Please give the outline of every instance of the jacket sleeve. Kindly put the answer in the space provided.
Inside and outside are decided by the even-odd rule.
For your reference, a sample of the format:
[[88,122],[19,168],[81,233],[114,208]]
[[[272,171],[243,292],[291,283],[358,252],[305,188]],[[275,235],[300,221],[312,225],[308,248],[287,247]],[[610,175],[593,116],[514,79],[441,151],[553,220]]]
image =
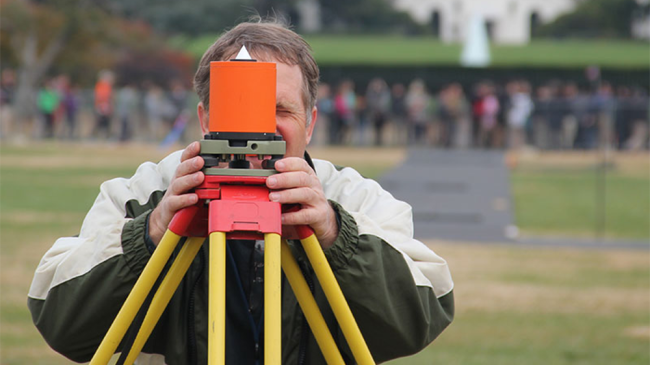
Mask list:
[[409,205],[394,198],[374,181],[362,178],[354,169],[346,168],[339,171],[330,164],[320,161],[315,165],[327,196],[340,217],[340,231],[337,240],[325,253],[376,362],[382,362],[391,359],[416,353],[433,341],[452,321],[454,312],[453,283],[446,261],[413,237],[412,211]]
[[43,257],[36,270],[28,296],[28,304],[34,323],[44,338],[53,349],[71,359],[78,362],[87,361],[91,358],[150,257],[145,241],[145,229],[148,216],[159,201],[180,158],[176,152],[158,164],[146,163],[140,166],[132,178],[109,180],[101,185],[99,195],[85,218],[78,236],[59,238]]

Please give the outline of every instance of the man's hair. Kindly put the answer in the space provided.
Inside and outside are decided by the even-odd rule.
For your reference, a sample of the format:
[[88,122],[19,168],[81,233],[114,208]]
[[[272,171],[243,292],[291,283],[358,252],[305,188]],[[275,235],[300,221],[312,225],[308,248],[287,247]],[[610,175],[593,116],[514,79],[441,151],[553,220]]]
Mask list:
[[250,22],[241,23],[218,38],[205,52],[199,64],[198,69],[194,77],[194,88],[206,110],[209,110],[210,61],[224,61],[234,58],[244,45],[252,56],[271,58],[289,65],[298,65],[302,74],[303,84],[302,97],[306,110],[306,124],[309,125],[311,121],[311,113],[316,101],[319,69],[311,53],[311,48],[308,43],[281,21],[276,19],[264,20],[259,18]]

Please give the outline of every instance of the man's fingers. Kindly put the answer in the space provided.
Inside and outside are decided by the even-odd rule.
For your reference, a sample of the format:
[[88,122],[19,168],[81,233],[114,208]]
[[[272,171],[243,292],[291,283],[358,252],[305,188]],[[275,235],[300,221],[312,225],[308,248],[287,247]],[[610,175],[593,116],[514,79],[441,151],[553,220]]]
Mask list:
[[300,209],[299,211],[286,213],[282,213],[282,225],[310,225],[317,221],[316,216],[316,210],[312,209]]
[[171,184],[169,190],[172,195],[179,195],[197,186],[202,183],[204,179],[204,174],[199,171],[194,173],[176,178]]
[[304,187],[305,188],[298,188],[286,190],[270,192],[269,199],[274,202],[277,202],[281,204],[293,204],[310,205],[317,200],[318,196],[316,192],[312,189]]
[[191,193],[180,195],[168,197],[167,208],[172,212],[176,212],[181,209],[192,205],[196,204],[198,200],[197,194]]
[[194,157],[182,162],[178,167],[176,171],[176,178],[181,177],[195,172],[201,170],[204,164],[203,158],[198,156]]
[[181,156],[181,162],[185,161],[189,159],[198,155],[200,151],[200,143],[195,141],[186,147]]
[[304,171],[308,173],[312,173],[314,172],[309,165],[303,158],[292,157],[288,157],[280,160],[275,163],[275,169],[280,172],[297,171]]
[[281,174],[273,175],[267,179],[267,186],[272,189],[287,189],[301,187],[314,187],[318,185],[318,182],[316,177],[303,171],[296,171],[292,172],[286,172]]

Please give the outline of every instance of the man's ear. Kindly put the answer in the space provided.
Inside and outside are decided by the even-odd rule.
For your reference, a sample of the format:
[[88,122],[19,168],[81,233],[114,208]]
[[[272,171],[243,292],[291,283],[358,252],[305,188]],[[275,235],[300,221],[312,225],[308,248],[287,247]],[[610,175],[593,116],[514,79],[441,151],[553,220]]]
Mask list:
[[310,142],[312,138],[313,133],[315,124],[316,124],[318,115],[317,108],[318,107],[314,106],[311,112],[311,122],[309,126],[307,126],[306,131],[306,144],[307,146]]
[[201,101],[199,102],[197,106],[197,113],[200,124],[201,130],[203,135],[209,134],[209,120],[208,116],[209,116],[208,112],[205,108]]

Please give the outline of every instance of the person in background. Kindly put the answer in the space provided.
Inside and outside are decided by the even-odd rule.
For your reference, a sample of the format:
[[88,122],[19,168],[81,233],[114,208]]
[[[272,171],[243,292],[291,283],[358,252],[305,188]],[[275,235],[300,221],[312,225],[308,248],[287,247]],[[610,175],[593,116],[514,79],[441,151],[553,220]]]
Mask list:
[[426,89],[424,82],[420,79],[416,79],[410,83],[405,100],[409,129],[409,134],[408,143],[421,145],[427,142],[428,128],[428,124],[431,120],[430,109],[431,98]]
[[562,138],[564,127],[563,123],[568,112],[567,105],[562,94],[562,83],[556,80],[552,80],[548,85],[549,97],[546,101],[546,119],[548,123],[548,148],[555,150],[561,149],[563,144]]
[[139,100],[139,95],[138,91],[133,84],[128,83],[118,90],[116,100],[116,113],[120,123],[120,128],[119,141],[124,142],[128,141],[132,138],[135,128],[134,121],[135,114],[136,116]]
[[523,80],[508,82],[507,91],[509,96],[508,103],[509,107],[506,114],[508,129],[508,147],[514,150],[519,150],[526,145],[525,130],[527,124],[530,118],[534,106],[530,94],[530,85]]
[[479,140],[480,128],[480,122],[483,112],[483,99],[482,94],[484,85],[483,81],[474,85],[473,86],[471,97],[472,135],[472,146],[476,148],[480,147]]
[[4,68],[0,74],[0,139],[5,139],[14,133],[13,110],[13,106],[15,95],[16,79],[14,70],[9,68]]
[[59,86],[62,98],[61,107],[62,105],[62,113],[66,123],[66,139],[72,140],[76,138],[77,134],[77,118],[80,102],[77,87],[71,84],[70,78],[66,75],[59,76]]
[[403,83],[394,83],[391,88],[391,113],[390,117],[391,121],[390,125],[392,130],[393,142],[395,144],[406,144],[408,136],[408,131],[406,127],[406,117],[407,113],[406,106],[406,89]]
[[316,127],[313,144],[321,144],[325,143],[324,138],[326,138],[326,132],[330,129],[333,122],[334,114],[334,102],[331,93],[331,87],[328,83],[320,82],[318,86],[317,97],[317,107],[319,111],[319,122]]
[[534,111],[533,116],[532,137],[533,143],[537,149],[549,149],[549,126],[552,92],[549,86],[545,85],[541,85],[536,89],[536,93],[534,101]]
[[438,108],[438,116],[441,128],[440,133],[440,145],[446,148],[457,147],[468,147],[471,133],[468,115],[469,108],[462,89],[461,85],[457,83],[453,83],[444,88],[440,93]]
[[494,148],[502,149],[506,147],[508,138],[507,113],[507,105],[509,101],[509,97],[505,87],[505,85],[494,83],[492,85],[494,93],[498,101],[499,107],[496,117],[496,124],[491,145]]
[[570,82],[565,84],[563,91],[563,95],[566,111],[562,126],[562,148],[566,150],[573,149],[574,147],[580,122],[585,116],[588,100],[581,94],[577,84]]
[[49,139],[54,137],[55,118],[55,114],[60,104],[60,97],[54,86],[54,80],[49,78],[45,83],[43,88],[38,92],[37,101],[37,107],[43,119],[43,137]]
[[596,147],[611,147],[614,142],[614,125],[616,102],[614,97],[612,84],[602,80],[593,98],[594,105],[597,119],[597,132],[598,138],[596,143]]
[[144,98],[144,105],[148,128],[148,140],[156,142],[161,141],[167,132],[167,129],[163,122],[168,110],[172,108],[166,103],[163,89],[158,85],[151,83],[147,83],[147,87]]
[[334,99],[334,103],[335,117],[330,127],[330,145],[340,145],[348,142],[352,128],[356,123],[357,99],[354,89],[354,83],[350,80],[345,80],[340,83]]
[[479,87],[479,91],[481,112],[479,122],[479,147],[486,148],[494,147],[495,143],[497,123],[497,116],[499,112],[500,106],[498,99],[497,99],[493,85],[489,83],[484,83]]
[[646,149],[650,147],[649,132],[649,122],[650,116],[649,112],[650,106],[650,101],[648,97],[648,93],[639,87],[633,87],[630,99],[629,106],[631,110],[629,114],[630,123],[631,125],[629,137],[623,143],[622,148],[628,150],[637,151],[644,148]]
[[384,141],[383,142],[384,128],[390,111],[391,103],[391,96],[390,91],[385,81],[380,78],[375,78],[369,82],[366,94],[367,115],[374,128],[375,146],[382,146]]
[[596,94],[596,90],[592,90],[589,92],[585,92],[584,97],[585,99],[584,116],[579,119],[578,131],[576,136],[575,147],[579,149],[584,149],[586,150],[598,148],[598,132],[599,117],[601,105],[600,105]]
[[108,139],[110,137],[111,121],[113,114],[113,88],[114,76],[112,72],[108,70],[103,70],[99,72],[99,77],[94,90],[94,107],[96,118],[96,124],[93,133],[93,137],[97,138],[103,134],[104,138]]
[[345,144],[353,144],[357,146],[367,146],[368,134],[369,116],[367,103],[365,94],[355,94],[355,105],[353,122],[350,126],[347,139],[345,136],[344,138]]
[[187,89],[182,80],[178,79],[173,79],[170,84],[169,100],[173,109],[170,111],[172,124],[173,122],[174,124],[181,115],[188,107],[188,99],[189,93]]

